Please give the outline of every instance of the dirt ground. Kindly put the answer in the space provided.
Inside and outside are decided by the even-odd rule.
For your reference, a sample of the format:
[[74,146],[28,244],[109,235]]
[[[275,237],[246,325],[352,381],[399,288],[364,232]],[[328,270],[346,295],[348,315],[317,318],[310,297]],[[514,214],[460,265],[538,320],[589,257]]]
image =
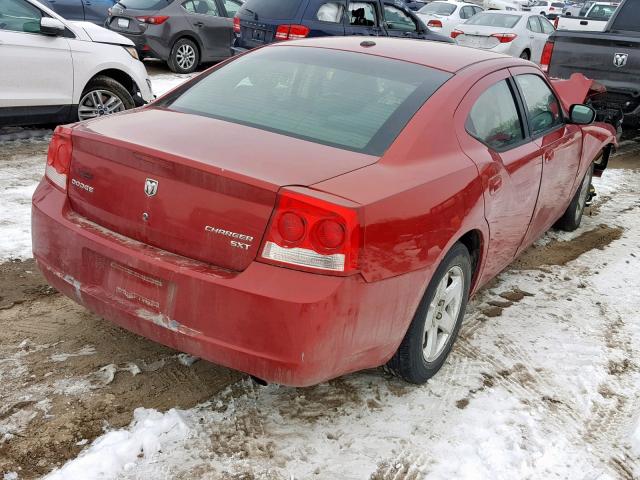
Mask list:
[[[10,427],[0,431],[0,471],[18,471],[21,479],[38,477],[77,455],[84,445],[103,433],[106,428],[120,427],[130,424],[134,407],[149,407],[164,411],[171,407],[188,408],[202,402],[240,379],[243,375],[204,361],[199,361],[130,333],[100,319],[49,287],[39,273],[32,260],[16,261],[0,264],[0,367],[15,364],[15,368],[3,368],[5,376],[0,373],[0,422]],[[595,248],[602,248],[622,235],[619,228],[602,225],[567,242],[551,241],[545,245],[530,248],[512,264],[511,269],[537,269],[544,272],[547,265],[562,265]],[[493,300],[482,312],[488,317],[500,315],[503,309],[527,296],[528,292],[515,290],[501,294],[502,300]],[[640,168],[640,156],[632,144],[611,162],[610,168]],[[594,214],[602,203],[613,199],[599,196],[586,215]],[[465,409],[465,401],[461,400],[458,408]]]

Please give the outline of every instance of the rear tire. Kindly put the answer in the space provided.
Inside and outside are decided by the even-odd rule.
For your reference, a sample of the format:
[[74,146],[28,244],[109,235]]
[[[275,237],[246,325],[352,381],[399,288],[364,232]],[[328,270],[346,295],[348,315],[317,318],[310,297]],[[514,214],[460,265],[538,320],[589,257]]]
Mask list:
[[187,38],[182,38],[176,41],[170,53],[167,63],[171,70],[176,73],[184,74],[193,72],[199,64],[200,60],[200,54],[197,45],[191,40]]
[[530,54],[528,50],[524,50],[520,55],[520,58],[527,60],[530,60]]
[[581,182],[580,186],[571,201],[567,209],[559,220],[555,223],[554,227],[566,231],[575,231],[580,225],[581,221],[589,194],[594,168],[593,164],[591,164]]
[[79,120],[86,120],[133,108],[135,107],[135,103],[131,94],[122,84],[110,77],[99,75],[90,81],[85,88],[80,98],[79,104],[75,114]]
[[472,270],[471,257],[466,247],[460,243],[456,243],[446,255],[434,274],[419,305],[407,332],[397,351],[386,366],[392,373],[410,383],[423,384],[437,373],[447,359],[459,330],[464,316],[468,300]]

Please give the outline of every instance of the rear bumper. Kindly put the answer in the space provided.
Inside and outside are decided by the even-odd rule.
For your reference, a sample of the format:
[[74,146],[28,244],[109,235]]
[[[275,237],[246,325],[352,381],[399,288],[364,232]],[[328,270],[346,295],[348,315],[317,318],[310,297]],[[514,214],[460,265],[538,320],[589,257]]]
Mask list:
[[151,35],[147,32],[143,34],[131,34],[114,30],[117,33],[124,36],[133,42],[138,53],[141,59],[148,58],[157,58],[165,61],[168,60],[170,53],[170,46],[166,45],[164,39]]
[[254,262],[244,272],[230,272],[166,252],[116,234],[86,220],[71,210],[66,196],[43,179],[33,196],[32,227],[34,256],[47,281],[61,292],[100,316],[138,334],[168,346],[234,369],[249,373],[270,382],[296,386],[308,386],[350,372],[380,365],[387,361],[399,345],[417,304],[420,286],[413,273],[370,284],[358,276],[340,277],[316,275]]

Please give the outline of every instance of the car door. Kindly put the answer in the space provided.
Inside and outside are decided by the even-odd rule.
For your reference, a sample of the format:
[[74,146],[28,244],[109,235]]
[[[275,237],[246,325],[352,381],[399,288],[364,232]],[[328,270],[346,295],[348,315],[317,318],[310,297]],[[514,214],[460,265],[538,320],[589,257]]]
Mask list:
[[495,275],[512,261],[525,236],[534,212],[541,180],[542,160],[539,146],[528,137],[526,119],[517,90],[508,70],[504,69],[486,76],[477,82],[463,98],[456,111],[454,118],[456,133],[463,151],[477,166],[483,183],[486,219],[490,230],[486,260],[480,282]]
[[5,111],[6,116],[11,108],[13,112],[35,115],[42,113],[53,114],[68,107],[72,103],[73,85],[73,72],[72,59],[68,39],[63,36],[49,36],[40,33],[40,21],[43,15],[40,9],[25,0],[3,0],[3,10],[0,19],[0,109]]
[[388,36],[393,37],[420,38],[422,35],[421,29],[419,24],[408,11],[408,9],[404,11],[396,5],[384,4],[384,27]]
[[112,7],[116,2],[113,0],[83,0],[84,12],[85,20],[99,25],[103,25],[108,15],[108,9]]
[[571,194],[578,172],[582,148],[582,131],[580,127],[566,123],[560,102],[539,70],[528,67],[519,67],[511,69],[525,108],[531,136],[536,147],[543,160],[542,167],[542,176],[539,195],[529,230],[520,249],[524,249],[544,232],[550,228],[566,209],[571,199]]
[[199,37],[204,48],[202,54],[202,60],[216,60],[228,57],[232,54],[230,49],[233,39],[233,23],[232,19],[226,17],[221,14],[221,9],[215,0],[188,0],[182,3],[182,7],[186,13],[185,16]]
[[84,6],[82,0],[47,0],[50,6],[54,11],[67,20],[84,21],[85,19]]
[[376,36],[384,33],[381,29],[381,20],[383,17],[380,8],[381,4],[377,1],[350,1],[348,4],[347,19],[347,24],[345,27],[345,35],[357,35]]
[[542,53],[547,37],[543,32],[538,16],[530,16],[527,20],[527,34],[529,38],[529,44],[531,51],[531,55],[530,60],[537,63],[540,63]]

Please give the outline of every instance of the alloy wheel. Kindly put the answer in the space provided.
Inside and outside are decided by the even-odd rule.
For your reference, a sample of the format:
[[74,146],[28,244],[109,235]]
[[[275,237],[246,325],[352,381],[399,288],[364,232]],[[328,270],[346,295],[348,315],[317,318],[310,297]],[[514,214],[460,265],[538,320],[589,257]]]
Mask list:
[[125,110],[126,108],[124,104],[120,98],[112,92],[105,90],[91,90],[81,98],[78,108],[78,117],[81,121]]
[[456,265],[449,269],[440,282],[427,311],[424,327],[423,340],[423,352],[424,360],[429,363],[434,362],[443,352],[455,328],[464,295],[464,271]]
[[184,70],[188,70],[193,67],[196,57],[196,53],[192,46],[187,44],[182,44],[177,48],[176,55],[176,62],[180,68]]

